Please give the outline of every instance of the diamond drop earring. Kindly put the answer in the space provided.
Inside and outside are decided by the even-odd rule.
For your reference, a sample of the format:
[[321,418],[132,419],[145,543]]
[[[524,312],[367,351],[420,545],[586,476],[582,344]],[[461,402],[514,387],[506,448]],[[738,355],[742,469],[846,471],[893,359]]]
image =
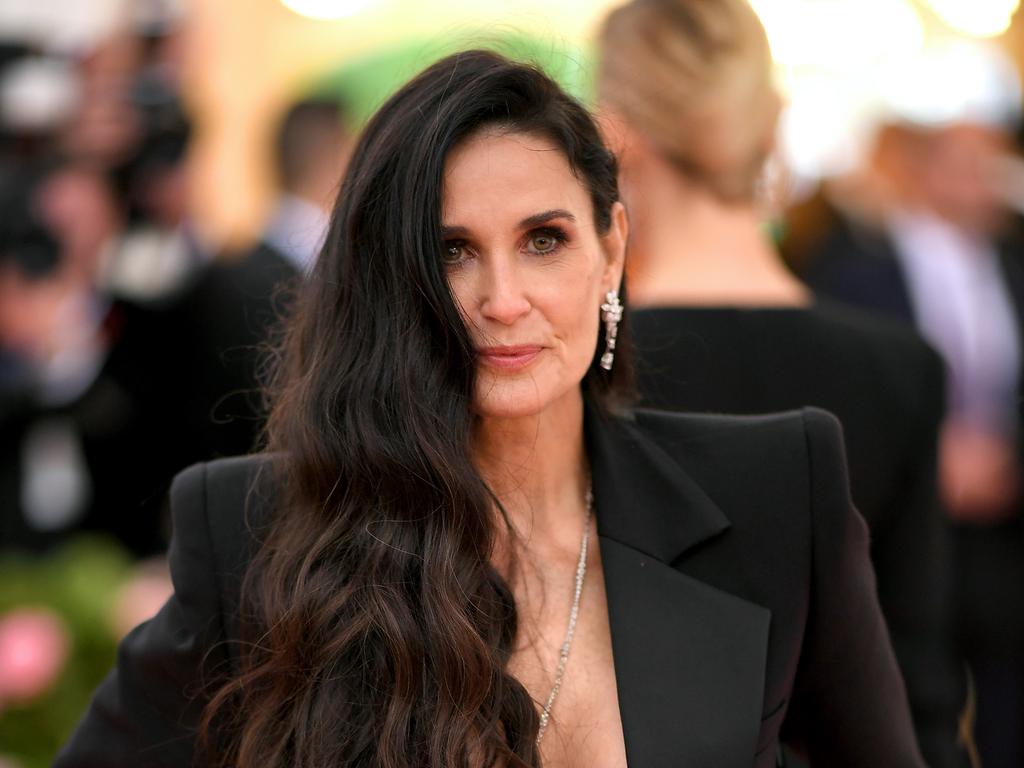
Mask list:
[[611,371],[613,364],[618,326],[622,318],[623,306],[619,299],[617,290],[609,290],[606,295],[606,301],[600,306],[602,319],[605,325],[606,349],[600,360],[600,364],[603,369]]

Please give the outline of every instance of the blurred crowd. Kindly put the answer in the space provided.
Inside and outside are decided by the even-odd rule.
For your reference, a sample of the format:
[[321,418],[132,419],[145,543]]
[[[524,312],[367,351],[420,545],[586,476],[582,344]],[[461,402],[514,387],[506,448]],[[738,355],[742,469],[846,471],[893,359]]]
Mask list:
[[257,374],[268,329],[283,307],[288,281],[303,272],[318,249],[349,143],[338,102],[313,99],[294,104],[281,119],[274,150],[281,194],[259,244],[229,253],[204,241],[190,218],[189,148],[193,127],[181,93],[180,28],[173,16],[124,33],[71,60],[50,61],[28,47],[6,46],[0,70],[7,94],[37,87],[51,108],[28,109],[19,103],[5,104],[0,149],[0,540],[3,548],[42,550],[74,531],[93,530],[114,536],[139,557],[161,552],[167,543],[162,501],[170,477],[190,462],[252,450],[258,437],[261,402]]
[[946,411],[939,438],[938,479],[941,500],[951,526],[954,639],[969,674],[972,707],[966,714],[987,765],[1023,765],[1024,757],[1021,735],[1024,692],[1024,520],[1021,515],[1024,460],[1021,395],[1024,348],[1024,243],[1018,102],[1004,116],[965,112],[936,124],[899,119],[880,122],[863,164],[854,175],[826,182],[816,195],[790,213],[795,233],[783,245],[794,267],[815,292],[899,321],[919,333],[941,356],[946,370]]
[[[261,382],[278,318],[287,314],[290,291],[315,259],[354,136],[339,98],[299,98],[280,114],[270,147],[280,193],[258,243],[229,251],[205,240],[190,218],[190,146],[194,127],[182,88],[182,29],[179,16],[153,17],[81,54],[54,58],[26,43],[0,43],[0,553],[45,553],[83,531],[111,536],[137,559],[160,554],[167,544],[164,494],[173,475],[191,463],[257,448],[263,409]],[[995,111],[965,108],[936,122],[896,110],[880,119],[861,163],[851,172],[813,184],[804,182],[773,198],[781,233],[777,245],[791,271],[816,293],[906,325],[940,354],[946,371],[944,416],[938,444],[938,489],[950,530],[955,642],[970,671],[963,726],[993,753],[991,765],[1024,765],[1024,516],[1024,436],[1020,395],[1024,348],[1024,169],[1018,84]],[[150,604],[163,594],[146,571]],[[976,689],[983,692],[983,716],[975,718]],[[944,396],[937,391],[918,393],[922,400]]]
[[280,191],[260,240],[248,247],[227,249],[206,240],[191,218],[194,184],[190,160],[195,127],[182,90],[182,17],[171,13],[150,15],[87,50],[56,54],[16,40],[0,43],[0,766],[47,766],[110,664],[117,639],[157,611],[172,589],[162,554],[170,536],[166,492],[174,474],[195,461],[249,452],[258,445],[263,407],[260,383],[271,329],[287,307],[291,284],[306,270],[318,249],[351,141],[338,101],[301,97],[281,112],[269,150]]

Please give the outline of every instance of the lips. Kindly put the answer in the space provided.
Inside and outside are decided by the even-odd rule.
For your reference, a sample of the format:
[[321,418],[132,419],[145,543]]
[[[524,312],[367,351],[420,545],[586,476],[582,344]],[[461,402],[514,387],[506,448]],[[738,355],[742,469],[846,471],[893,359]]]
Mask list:
[[504,371],[514,371],[522,369],[530,365],[539,354],[543,347],[536,345],[520,345],[518,346],[494,346],[477,349],[477,352],[480,362],[492,368]]

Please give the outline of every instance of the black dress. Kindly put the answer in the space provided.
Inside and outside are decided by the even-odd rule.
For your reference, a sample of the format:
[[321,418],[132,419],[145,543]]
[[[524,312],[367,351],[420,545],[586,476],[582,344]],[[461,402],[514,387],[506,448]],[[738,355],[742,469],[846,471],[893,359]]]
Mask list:
[[880,600],[906,682],[919,740],[927,762],[934,767],[963,764],[956,743],[957,714],[963,701],[962,676],[953,654],[948,589],[949,572],[948,529],[937,498],[936,441],[944,410],[944,371],[938,355],[914,334],[898,326],[834,304],[820,303],[808,308],[674,307],[634,311],[629,317],[637,355],[638,385],[642,402],[650,407],[703,412],[760,413],[811,405],[826,409],[838,416],[844,428],[853,500],[872,530],[871,556],[876,570]]

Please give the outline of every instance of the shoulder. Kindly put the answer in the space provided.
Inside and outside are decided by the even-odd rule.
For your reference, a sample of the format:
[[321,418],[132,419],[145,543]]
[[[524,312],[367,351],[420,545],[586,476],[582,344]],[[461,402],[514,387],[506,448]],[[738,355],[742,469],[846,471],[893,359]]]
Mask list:
[[173,480],[170,493],[172,525],[172,557],[201,550],[207,567],[215,574],[221,594],[232,604],[248,562],[254,553],[261,528],[268,515],[274,491],[274,457],[266,455],[253,455],[216,460],[194,465],[179,473]]
[[173,480],[171,488],[172,499],[188,497],[191,501],[202,499],[205,503],[209,501],[220,502],[241,501],[260,478],[264,477],[273,467],[276,457],[266,454],[254,454],[219,459],[195,464],[178,473]]
[[299,277],[298,273],[294,266],[281,254],[264,241],[246,253],[238,254],[224,260],[222,267],[222,276],[240,289],[253,291],[261,289],[270,290],[280,283]]
[[629,421],[639,432],[657,443],[669,453],[691,462],[698,457],[719,460],[728,457],[734,460],[763,462],[772,455],[784,461],[796,460],[804,461],[808,440],[811,434],[827,439],[841,439],[841,427],[835,416],[819,408],[807,407],[801,409],[761,415],[730,415],[686,413],[637,408],[629,413]]
[[869,311],[827,300],[820,300],[809,312],[824,332],[839,335],[853,349],[894,361],[902,359],[929,371],[933,375],[941,375],[941,359],[931,346],[911,327],[900,321]]
[[[784,359],[787,364],[814,363],[825,374],[842,366],[863,365],[889,376],[911,374],[920,378],[942,379],[941,358],[913,328],[903,322],[839,302],[819,298],[816,303],[805,308],[786,308],[780,309],[721,307],[710,308],[670,307],[639,310],[631,315],[642,364],[648,356],[660,363],[674,355],[682,357],[687,366],[694,366],[693,353],[702,349],[719,356],[731,353],[750,354],[751,349],[760,348],[773,376],[784,372],[776,368],[777,360]],[[754,366],[759,357],[755,354],[747,363]]]
[[[690,498],[703,498],[729,522],[712,543],[693,550],[688,557],[674,561],[679,568],[702,581],[771,609],[776,617],[787,626],[801,627],[804,598],[818,579],[812,564],[840,549],[860,546],[866,535],[862,519],[852,510],[841,425],[833,415],[817,408],[805,409],[760,416],[719,416],[637,411],[631,423],[640,438],[653,443],[679,467],[679,475],[700,489]],[[660,505],[666,515],[672,516],[672,526],[688,526],[696,505]]]
[[814,485],[824,483],[846,494],[848,483],[842,427],[836,417],[826,411],[809,407],[803,409],[757,416],[735,416],[691,414],[639,409],[633,412],[631,423],[644,439],[654,443],[722,509],[735,525],[759,529],[783,518],[792,518],[795,509],[811,510]]
[[824,338],[828,341],[835,360],[861,369],[848,374],[884,397],[883,407],[886,417],[899,423],[917,419],[936,423],[941,420],[945,407],[946,368],[942,358],[915,330],[902,322],[867,311],[823,300],[814,309]]
[[194,516],[216,513],[216,517],[225,519],[216,521],[227,524],[243,510],[253,494],[269,490],[266,482],[273,468],[274,457],[263,454],[257,454],[221,459],[195,464],[177,474],[171,484],[171,504],[181,521],[195,523]]
[[[209,324],[211,312],[218,318],[263,311],[277,313],[279,304],[288,300],[299,276],[295,269],[281,256],[270,248],[262,245],[244,253],[226,254],[207,264],[197,271],[169,305],[169,309],[181,317],[182,321]],[[231,302],[235,312],[226,314],[225,302]]]

